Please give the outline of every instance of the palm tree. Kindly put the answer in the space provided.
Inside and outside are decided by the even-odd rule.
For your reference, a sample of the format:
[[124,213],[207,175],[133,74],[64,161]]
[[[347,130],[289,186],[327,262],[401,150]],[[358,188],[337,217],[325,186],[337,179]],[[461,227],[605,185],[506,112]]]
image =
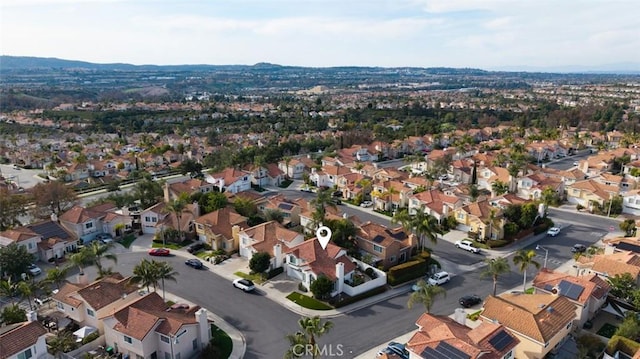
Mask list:
[[47,270],[45,280],[48,284],[49,283],[55,284],[57,289],[60,290],[61,284],[65,282],[68,275],[69,268],[67,267],[61,268],[57,267]]
[[493,281],[493,295],[496,296],[498,278],[501,274],[510,273],[510,267],[507,260],[501,257],[484,260],[487,266],[481,273],[481,277],[491,277]]
[[326,207],[336,208],[336,204],[333,200],[331,190],[326,188],[325,190],[321,190],[317,192],[317,197],[310,202],[315,207],[315,211],[319,213],[319,218],[324,218],[326,214]]
[[429,313],[434,303],[437,296],[442,295],[446,298],[446,293],[445,289],[439,286],[430,285],[422,279],[416,283],[417,290],[412,293],[411,294],[408,301],[407,306],[411,309],[415,303],[421,303],[424,305],[426,313]]
[[150,261],[144,258],[140,263],[135,266],[133,270],[133,276],[128,280],[132,283],[147,287],[148,292],[151,285],[156,291],[159,279],[157,271],[157,265],[155,265],[156,261],[154,260]]
[[[490,211],[488,219],[488,223],[489,227],[488,235],[489,239],[493,239],[492,234],[494,227],[498,223],[500,219],[498,215],[496,210],[492,208]],[[485,233],[485,238],[487,235],[487,233]]]
[[497,180],[492,183],[492,191],[494,195],[495,196],[499,196],[503,194],[508,192],[509,188],[507,184],[499,180]]
[[409,213],[407,209],[401,209],[401,210],[395,213],[391,220],[391,223],[395,224],[399,224],[408,232],[413,232],[413,228],[412,221],[413,218]]
[[119,223],[114,226],[114,230],[117,236],[118,240],[122,240],[122,239],[124,236],[125,224],[121,223]]
[[20,293],[19,288],[19,284],[12,281],[11,276],[6,280],[0,280],[0,297],[10,298],[12,304],[16,304],[16,298]]
[[173,200],[166,204],[165,209],[166,212],[175,214],[177,222],[179,240],[181,243],[184,239],[183,234],[180,223],[182,218],[182,215],[186,208],[187,204],[188,195],[186,193],[182,193],[178,198]]
[[176,276],[180,273],[173,270],[173,267],[169,263],[165,262],[159,262],[153,261],[151,264],[157,266],[156,272],[158,277],[161,281],[163,293],[163,300],[165,300],[165,283],[164,285],[165,280],[169,280],[177,282]]
[[329,321],[322,322],[319,316],[312,317],[303,317],[297,322],[301,329],[301,334],[305,336],[307,344],[312,348],[313,348],[312,357],[314,359],[318,356],[319,352],[316,342],[316,338],[321,336],[325,334],[333,327],[333,323]]
[[84,276],[84,267],[93,264],[93,258],[91,258],[91,252],[85,248],[73,254],[69,257],[69,261],[74,265],[78,267],[80,276]]
[[527,275],[526,271],[529,266],[532,265],[539,269],[541,265],[540,263],[534,260],[536,253],[534,250],[520,250],[513,256],[513,263],[518,266],[519,270],[523,273],[524,277],[523,282],[523,291],[527,290],[526,289],[526,281]]
[[112,261],[117,265],[117,256],[112,253],[108,253],[108,250],[112,247],[112,243],[106,244],[102,244],[94,240],[90,246],[83,249],[89,251],[89,256],[91,259],[91,263],[96,266],[98,273],[98,277],[103,277],[106,275],[110,274],[111,270],[110,268],[105,269],[102,265],[101,260],[103,257]]
[[299,358],[305,356],[306,352],[305,348],[307,344],[307,339],[304,333],[299,331],[295,333],[287,335],[286,338],[289,343],[289,349],[285,352],[284,359],[290,359]]
[[41,290],[43,286],[42,286],[41,282],[37,282],[32,278],[31,280],[19,282],[18,285],[18,289],[19,293],[23,299],[27,299],[29,304],[30,310],[33,310],[33,300],[37,295],[37,293]]
[[442,233],[437,220],[434,216],[426,213],[425,212],[424,206],[421,206],[419,211],[416,214],[413,221],[415,232],[419,239],[419,246],[422,251],[426,246],[425,239],[429,239],[433,244],[437,244],[437,235]]
[[60,331],[53,337],[47,341],[48,348],[51,353],[58,358],[62,358],[61,354],[73,350],[75,346],[75,342],[70,331]]

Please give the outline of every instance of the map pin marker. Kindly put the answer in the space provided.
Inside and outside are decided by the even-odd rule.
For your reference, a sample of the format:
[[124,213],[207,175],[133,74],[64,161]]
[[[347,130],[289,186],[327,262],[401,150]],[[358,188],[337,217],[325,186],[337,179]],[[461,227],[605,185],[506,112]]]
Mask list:
[[325,226],[321,226],[316,230],[316,235],[320,244],[324,251],[326,248],[331,238],[332,234],[332,233],[331,229]]

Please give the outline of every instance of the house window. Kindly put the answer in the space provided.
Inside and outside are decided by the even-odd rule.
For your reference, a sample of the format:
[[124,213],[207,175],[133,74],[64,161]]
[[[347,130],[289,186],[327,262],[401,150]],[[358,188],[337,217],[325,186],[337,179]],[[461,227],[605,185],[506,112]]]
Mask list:
[[95,312],[91,309],[87,308],[86,312],[88,313],[86,314],[92,317],[96,316],[95,315]]
[[574,195],[578,195],[580,194],[580,190],[578,189],[572,189],[572,194]]
[[151,222],[155,223],[159,220],[155,217],[152,217],[151,220]]
[[171,354],[167,352],[165,352],[165,359],[171,359]]
[[34,248],[34,244],[31,242],[29,242],[28,245],[28,249],[30,250]]
[[145,222],[151,222],[151,217],[147,216],[145,216]]
[[57,302],[57,305],[56,305],[59,310],[64,311],[64,304],[61,302]]
[[392,263],[396,261],[396,257],[395,256],[391,256],[390,258],[390,262],[392,262]]
[[203,230],[203,225],[202,224],[198,224],[197,227],[198,230]]
[[32,358],[33,354],[32,353],[31,348],[30,348],[19,354],[17,358],[20,359],[25,359]]
[[124,336],[124,341],[127,343],[132,344],[132,338],[128,336]]
[[571,324],[573,323],[569,322],[566,327],[566,329],[568,329],[573,325]]
[[374,244],[373,246],[373,250],[376,252],[381,253],[383,252],[383,247]]
[[170,343],[170,341],[168,337],[163,335],[161,335],[160,338],[162,342],[166,343]]
[[93,223],[91,222],[87,222],[89,223],[85,223],[85,229],[89,229],[93,228]]
[[137,354],[136,355],[136,359],[146,359],[144,357]]
[[198,348],[198,343],[197,339],[193,339],[192,344],[192,348],[193,350],[197,350]]
[[465,216],[463,212],[459,212],[457,216],[458,219],[463,220],[464,220]]
[[399,261],[402,262],[406,261],[406,253],[401,253],[399,257]]

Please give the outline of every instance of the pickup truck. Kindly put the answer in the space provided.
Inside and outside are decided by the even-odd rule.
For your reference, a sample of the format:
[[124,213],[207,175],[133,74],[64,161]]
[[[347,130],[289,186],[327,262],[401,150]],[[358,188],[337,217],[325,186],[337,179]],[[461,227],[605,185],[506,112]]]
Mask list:
[[474,247],[472,242],[468,240],[463,240],[459,241],[456,241],[455,244],[456,247],[474,253],[480,253],[480,248]]

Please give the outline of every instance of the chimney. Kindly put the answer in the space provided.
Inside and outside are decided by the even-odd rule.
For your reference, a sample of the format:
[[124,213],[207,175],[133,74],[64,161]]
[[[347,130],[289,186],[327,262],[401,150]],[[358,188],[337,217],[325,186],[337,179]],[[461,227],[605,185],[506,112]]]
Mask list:
[[58,215],[57,217],[56,213],[52,213],[50,217],[52,222],[58,222]]
[[26,315],[28,323],[29,322],[37,322],[37,312],[35,311],[27,311]]
[[241,229],[238,225],[234,225],[232,228],[232,234],[234,246],[234,250],[239,248],[239,244],[240,242],[239,237],[239,233],[241,230]]
[[170,200],[169,185],[166,181],[163,190],[164,196],[164,200],[167,204]]
[[277,268],[282,267],[283,263],[282,252],[282,246],[279,242],[278,244],[274,245],[273,250],[275,261],[275,266],[273,267]]
[[338,294],[342,293],[344,284],[344,263],[340,262],[338,262],[335,269],[336,271],[336,275],[337,287],[336,289]]
[[463,308],[456,308],[454,312],[454,316],[453,319],[458,323],[462,325],[466,325],[466,319],[467,315],[465,309]]
[[193,204],[193,215],[196,219],[201,216],[200,211],[199,203],[196,201],[194,201]]
[[604,254],[607,255],[613,254],[615,249],[615,246],[610,244],[606,244],[604,250]]
[[210,333],[209,329],[208,320],[208,311],[204,307],[195,312],[196,319],[198,323],[199,333],[200,349],[204,348],[209,342],[211,338],[209,334]]
[[448,215],[449,211],[449,207],[445,204],[443,204],[442,211],[443,215],[446,217]]

